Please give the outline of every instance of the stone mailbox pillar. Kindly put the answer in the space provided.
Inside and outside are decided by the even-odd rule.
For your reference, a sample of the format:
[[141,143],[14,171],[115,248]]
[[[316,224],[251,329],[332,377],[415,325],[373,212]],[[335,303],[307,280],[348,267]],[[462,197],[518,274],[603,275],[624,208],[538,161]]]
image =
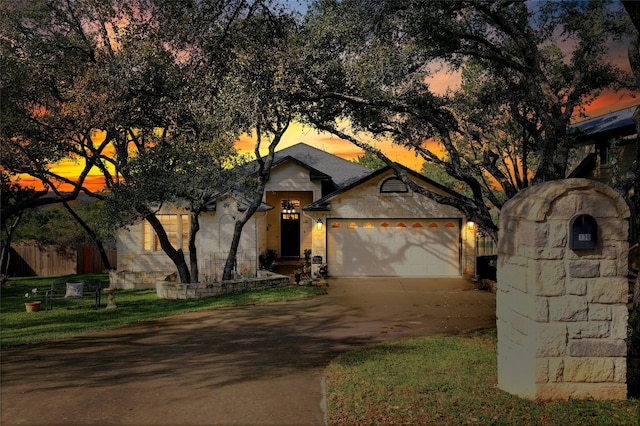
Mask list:
[[629,209],[624,200],[611,187],[586,179],[569,179],[537,185],[521,192],[503,207],[500,217],[497,278],[498,388],[529,399],[625,399],[627,395],[626,376],[626,349],[628,284],[626,277],[628,270],[628,227]]

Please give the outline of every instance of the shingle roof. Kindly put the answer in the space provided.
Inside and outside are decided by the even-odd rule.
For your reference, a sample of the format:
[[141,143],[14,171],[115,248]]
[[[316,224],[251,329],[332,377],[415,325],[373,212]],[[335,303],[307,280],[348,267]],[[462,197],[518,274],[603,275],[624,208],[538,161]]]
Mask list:
[[636,105],[627,108],[612,112],[583,121],[573,124],[569,126],[570,131],[574,131],[578,133],[579,138],[584,138],[598,134],[603,134],[608,132],[619,131],[624,128],[628,127],[630,131],[634,131],[635,127],[632,117],[635,111],[640,106]]
[[341,188],[370,174],[372,171],[356,163],[346,160],[335,155],[321,150],[304,143],[299,143],[276,152],[273,165],[277,165],[288,157],[290,157],[322,173],[331,177],[333,182],[337,188]]

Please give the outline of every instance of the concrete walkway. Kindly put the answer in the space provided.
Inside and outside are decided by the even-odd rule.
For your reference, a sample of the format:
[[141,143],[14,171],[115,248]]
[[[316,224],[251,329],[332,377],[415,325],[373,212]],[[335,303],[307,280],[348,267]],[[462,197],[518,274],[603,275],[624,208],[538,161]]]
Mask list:
[[329,294],[301,301],[216,310],[175,316],[56,342],[9,349],[1,352],[1,425],[324,425],[325,419],[322,380],[323,370],[330,360],[341,352],[386,340],[461,331],[495,325],[495,295],[475,290],[470,282],[458,279],[329,279]]

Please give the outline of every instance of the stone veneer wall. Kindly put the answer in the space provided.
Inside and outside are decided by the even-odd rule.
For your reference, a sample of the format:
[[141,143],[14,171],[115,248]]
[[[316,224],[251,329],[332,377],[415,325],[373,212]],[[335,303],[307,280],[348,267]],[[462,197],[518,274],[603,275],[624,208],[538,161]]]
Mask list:
[[[521,192],[504,206],[500,218],[497,280],[498,386],[507,392],[531,399],[566,399],[571,398],[626,399],[626,343],[628,311],[626,304],[628,295],[627,272],[629,210],[623,199],[610,187],[585,179],[569,179],[538,185]],[[598,248],[594,250],[573,250],[569,248],[569,221],[575,214],[589,214],[598,221]]]
[[157,281],[165,279],[165,278],[173,273],[170,271],[142,271],[138,272],[126,271],[110,271],[109,273],[110,287],[120,289],[127,289],[146,288],[151,289],[156,287]]
[[241,292],[263,290],[271,288],[288,286],[292,283],[290,277],[274,274],[270,274],[256,278],[245,278],[220,282],[206,283],[189,283],[169,282],[163,280],[156,283],[157,296],[166,299],[191,299],[212,297],[224,294],[228,294]]

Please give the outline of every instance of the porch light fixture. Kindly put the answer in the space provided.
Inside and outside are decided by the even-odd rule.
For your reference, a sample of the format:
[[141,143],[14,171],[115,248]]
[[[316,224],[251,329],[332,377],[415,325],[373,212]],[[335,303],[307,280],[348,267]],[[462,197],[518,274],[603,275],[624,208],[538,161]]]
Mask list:
[[473,230],[475,225],[476,224],[472,221],[468,221],[467,223],[467,227],[471,230]]
[[321,230],[323,226],[323,223],[321,218],[318,218],[317,223],[316,221],[316,226],[318,230]]

